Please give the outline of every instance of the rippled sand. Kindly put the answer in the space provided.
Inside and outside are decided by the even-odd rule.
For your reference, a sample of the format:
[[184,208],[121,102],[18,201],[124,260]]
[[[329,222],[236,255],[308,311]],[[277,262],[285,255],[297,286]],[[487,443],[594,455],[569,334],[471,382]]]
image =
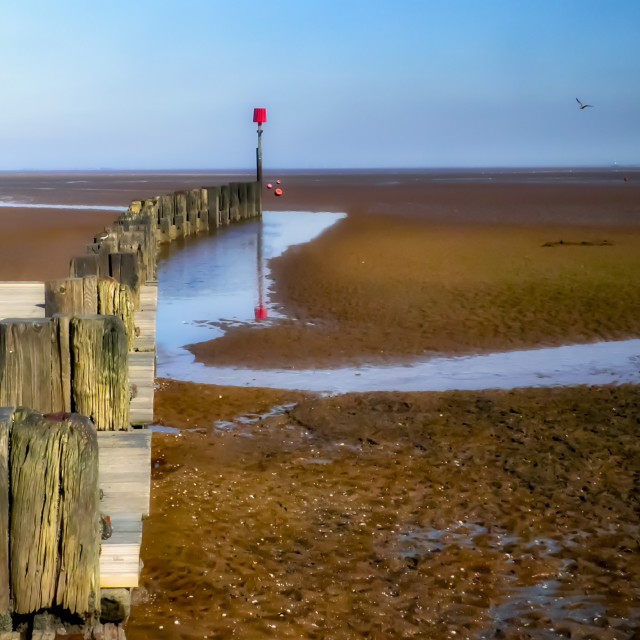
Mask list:
[[[638,529],[639,407],[637,387],[478,392],[353,394],[328,398],[162,381],[157,396],[157,420],[184,429],[180,434],[154,434],[154,471],[151,518],[145,523],[143,589],[128,628],[128,638],[425,638],[556,638],[560,637],[631,638],[640,630]],[[239,402],[251,411],[244,420],[215,421],[236,414],[226,401]],[[272,403],[290,406],[280,416],[260,417]]]

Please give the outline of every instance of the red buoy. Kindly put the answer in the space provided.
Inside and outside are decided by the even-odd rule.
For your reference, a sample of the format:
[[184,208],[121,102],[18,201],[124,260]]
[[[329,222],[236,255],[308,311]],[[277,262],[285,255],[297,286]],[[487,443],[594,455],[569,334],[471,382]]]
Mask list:
[[626,176],[624,176],[624,181],[626,182],[628,181],[628,177]]
[[282,182],[278,179],[277,181],[276,179],[276,183],[279,184]]
[[270,183],[268,183],[267,186],[268,189],[271,189],[272,188],[272,184]]
[[283,194],[283,190],[280,188],[276,188],[274,192],[275,195],[277,196],[281,196]]

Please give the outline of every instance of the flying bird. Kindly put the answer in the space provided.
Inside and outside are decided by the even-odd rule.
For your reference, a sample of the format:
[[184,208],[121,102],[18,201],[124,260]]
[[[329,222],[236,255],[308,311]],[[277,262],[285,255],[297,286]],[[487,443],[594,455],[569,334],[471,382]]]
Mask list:
[[579,105],[579,109],[583,109],[588,107],[592,107],[594,106],[587,104],[583,104],[577,97],[576,100],[577,101]]

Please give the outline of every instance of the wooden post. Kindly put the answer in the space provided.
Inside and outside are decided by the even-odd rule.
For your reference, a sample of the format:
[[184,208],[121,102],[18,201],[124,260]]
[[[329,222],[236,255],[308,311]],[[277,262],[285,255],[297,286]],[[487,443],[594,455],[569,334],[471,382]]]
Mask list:
[[106,229],[103,233],[96,236],[92,244],[87,245],[87,253],[90,255],[96,255],[98,263],[98,271],[97,275],[104,277],[110,275],[109,258],[109,254],[118,250],[118,244],[117,231],[113,229]]
[[207,201],[209,221],[209,229],[217,229],[220,225],[220,187],[207,187]]
[[233,222],[238,221],[239,217],[239,206],[238,187],[238,183],[229,183],[229,222]]
[[221,226],[225,226],[229,224],[230,214],[230,185],[221,185],[220,190],[220,202],[221,222]]
[[75,277],[98,276],[99,272],[99,263],[97,253],[84,256],[76,257],[72,258],[70,265],[70,277],[75,278]]
[[10,526],[9,515],[9,443],[14,411],[13,407],[0,407],[0,632],[12,630],[10,591],[9,550],[9,530]]
[[200,231],[199,215],[201,207],[201,196],[200,189],[191,189],[186,192],[187,202],[187,219],[190,225],[191,233],[196,234]]
[[123,321],[127,337],[128,351],[133,351],[133,346],[135,335],[134,313],[135,307],[129,287],[113,279],[101,279],[98,283],[98,313],[101,315],[111,315],[120,317]]
[[208,199],[208,190],[205,188],[200,188],[200,206],[198,214],[199,222],[199,227],[201,231],[208,231],[209,227]]
[[9,319],[0,321],[0,406],[29,406],[45,412],[62,411],[68,408],[70,400],[65,396],[69,387],[69,371],[65,363],[68,357],[69,349],[64,327],[66,321],[60,317],[37,319]]
[[171,228],[172,230],[171,220],[168,218],[162,218],[160,221],[158,235],[157,234],[158,243],[166,243],[171,241]]
[[249,214],[249,183],[243,182],[239,184],[239,191],[240,219],[245,220],[250,217]]
[[99,608],[99,567],[100,535],[98,483],[98,449],[95,428],[87,418],[71,414],[53,414],[49,416],[21,407],[14,413],[10,455],[11,481],[11,528],[10,532],[11,588],[16,614],[26,614],[57,606],[83,616],[95,614]]
[[128,349],[126,332],[122,319],[115,316],[97,316],[72,317],[70,324],[71,359],[73,372],[72,389],[72,399],[74,411],[91,418],[99,430],[127,430],[129,426],[129,414],[130,396],[128,370]]
[[254,217],[262,217],[262,184],[259,182],[252,183],[254,198]]
[[139,308],[139,298],[140,282],[138,258],[137,254],[125,252],[121,253],[111,253],[109,257],[110,271],[109,275],[121,283],[129,286],[135,306]]
[[45,282],[45,317],[51,317],[56,314],[73,315],[95,314],[97,310],[97,276],[89,276],[84,278],[72,278],[62,279]]

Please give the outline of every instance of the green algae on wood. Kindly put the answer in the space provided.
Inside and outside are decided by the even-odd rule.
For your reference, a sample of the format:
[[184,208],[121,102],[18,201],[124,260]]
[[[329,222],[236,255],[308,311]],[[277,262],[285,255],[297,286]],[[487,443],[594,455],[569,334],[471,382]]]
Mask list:
[[100,540],[98,505],[98,451],[96,431],[88,418],[72,414],[52,414],[48,416],[25,408],[18,408],[13,416],[10,459],[11,479],[11,524],[10,533],[11,589],[15,613],[24,614],[56,606],[81,615],[91,614],[99,605],[99,562]]
[[98,313],[101,315],[111,315],[120,317],[123,321],[127,337],[128,350],[133,352],[133,346],[135,335],[134,315],[135,307],[134,301],[130,289],[126,284],[122,284],[113,279],[101,279],[98,283]]
[[12,631],[10,591],[9,586],[10,579],[9,566],[9,441],[14,411],[13,407],[0,407],[0,631]]
[[127,356],[128,352],[127,338],[124,324],[121,318],[111,315],[74,317],[70,324],[70,335],[72,368],[74,372],[72,383],[72,393],[74,410],[91,418],[99,430],[128,430],[130,397]]

